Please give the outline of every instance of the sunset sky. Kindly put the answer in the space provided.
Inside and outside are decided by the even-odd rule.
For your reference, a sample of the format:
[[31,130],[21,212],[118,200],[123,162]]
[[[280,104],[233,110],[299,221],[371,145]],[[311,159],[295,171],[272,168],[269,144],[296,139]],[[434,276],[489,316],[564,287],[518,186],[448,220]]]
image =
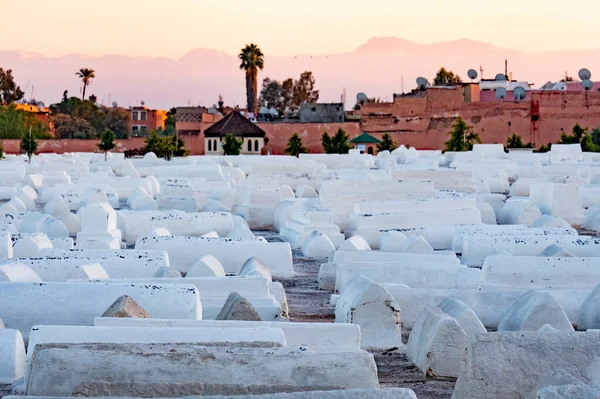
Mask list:
[[0,0],[0,6],[4,15],[0,50],[16,50],[36,52],[50,56],[80,53],[91,55],[116,54],[155,56],[178,58],[194,48],[211,48],[234,54],[247,42],[257,42],[266,54],[277,55],[324,54],[351,51],[374,36],[395,36],[422,43],[467,38],[531,52],[574,49],[590,49],[600,47],[597,41],[600,29],[596,19],[590,17],[600,12],[600,3],[596,0],[579,0],[566,10],[564,1],[552,0],[317,0],[264,0],[252,1],[230,0],[98,0]]

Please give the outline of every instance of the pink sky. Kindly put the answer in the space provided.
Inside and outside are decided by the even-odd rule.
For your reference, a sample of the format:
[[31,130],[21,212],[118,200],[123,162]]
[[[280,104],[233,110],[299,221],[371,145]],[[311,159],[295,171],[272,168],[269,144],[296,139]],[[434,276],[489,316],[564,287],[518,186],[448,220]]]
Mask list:
[[99,0],[0,0],[3,14],[10,17],[3,19],[3,39],[0,43],[0,50],[16,50],[37,52],[51,56],[78,53],[93,55],[116,54],[155,56],[178,58],[194,48],[212,48],[234,54],[246,43],[257,42],[265,53],[275,55],[322,54],[350,51],[374,36],[396,36],[420,43],[426,43],[464,38],[483,41],[499,46],[534,52],[573,49],[590,49],[600,47],[596,39],[600,33],[600,27],[592,16],[600,12],[600,2],[592,0],[577,0],[572,7],[565,8],[565,2],[556,0],[370,0],[302,0],[293,2],[284,0],[260,0],[252,2],[236,0]]

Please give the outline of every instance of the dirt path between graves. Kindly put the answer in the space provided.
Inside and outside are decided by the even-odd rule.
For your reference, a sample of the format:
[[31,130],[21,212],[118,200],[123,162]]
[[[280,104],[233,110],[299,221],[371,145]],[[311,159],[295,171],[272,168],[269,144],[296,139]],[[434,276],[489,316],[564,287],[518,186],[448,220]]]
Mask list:
[[[284,285],[287,296],[291,322],[334,322],[334,307],[329,305],[329,292],[319,290],[317,281],[317,277],[320,265],[326,261],[325,259],[304,258],[300,251],[294,250],[293,255],[294,267],[296,274],[295,278],[278,280]],[[407,357],[402,351],[395,351],[390,353],[377,352],[373,353],[377,364],[380,384],[382,388],[400,387],[413,389],[419,399],[427,399],[450,398],[456,382],[452,379],[426,378]],[[265,237],[270,242],[280,241],[276,234],[272,232],[255,232],[255,234]],[[403,333],[404,343],[408,338],[408,334]]]

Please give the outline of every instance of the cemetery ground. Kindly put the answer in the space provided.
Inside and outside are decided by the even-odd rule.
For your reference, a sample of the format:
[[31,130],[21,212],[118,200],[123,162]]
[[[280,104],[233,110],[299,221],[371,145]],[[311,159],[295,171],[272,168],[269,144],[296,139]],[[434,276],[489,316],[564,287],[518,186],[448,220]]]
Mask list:
[[[285,286],[289,309],[289,315],[291,322],[304,322],[333,323],[335,319],[334,312],[336,308],[329,303],[330,292],[318,289],[317,277],[320,265],[325,262],[326,258],[305,258],[299,248],[292,252],[296,275],[292,278],[284,279],[273,279],[280,282]],[[401,350],[379,351],[372,352],[375,358],[381,388],[408,388],[413,390],[418,398],[428,399],[451,398],[456,380],[452,378],[425,377],[422,373],[407,356],[405,351]],[[264,237],[270,242],[277,242],[281,241],[276,232],[264,231],[254,231],[255,235]],[[408,340],[409,332],[403,331],[403,341],[405,345]]]

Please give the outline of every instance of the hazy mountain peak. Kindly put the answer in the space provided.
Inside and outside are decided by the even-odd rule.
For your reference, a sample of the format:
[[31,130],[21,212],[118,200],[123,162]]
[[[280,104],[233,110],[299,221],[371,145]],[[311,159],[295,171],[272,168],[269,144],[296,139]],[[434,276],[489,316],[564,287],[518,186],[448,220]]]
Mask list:
[[199,59],[207,57],[227,57],[232,56],[225,52],[219,50],[213,49],[201,48],[197,48],[188,52],[179,59],[179,61],[186,60]]
[[380,52],[403,50],[411,48],[419,45],[408,40],[396,37],[391,36],[389,37],[374,37],[369,40],[354,51],[359,53]]

